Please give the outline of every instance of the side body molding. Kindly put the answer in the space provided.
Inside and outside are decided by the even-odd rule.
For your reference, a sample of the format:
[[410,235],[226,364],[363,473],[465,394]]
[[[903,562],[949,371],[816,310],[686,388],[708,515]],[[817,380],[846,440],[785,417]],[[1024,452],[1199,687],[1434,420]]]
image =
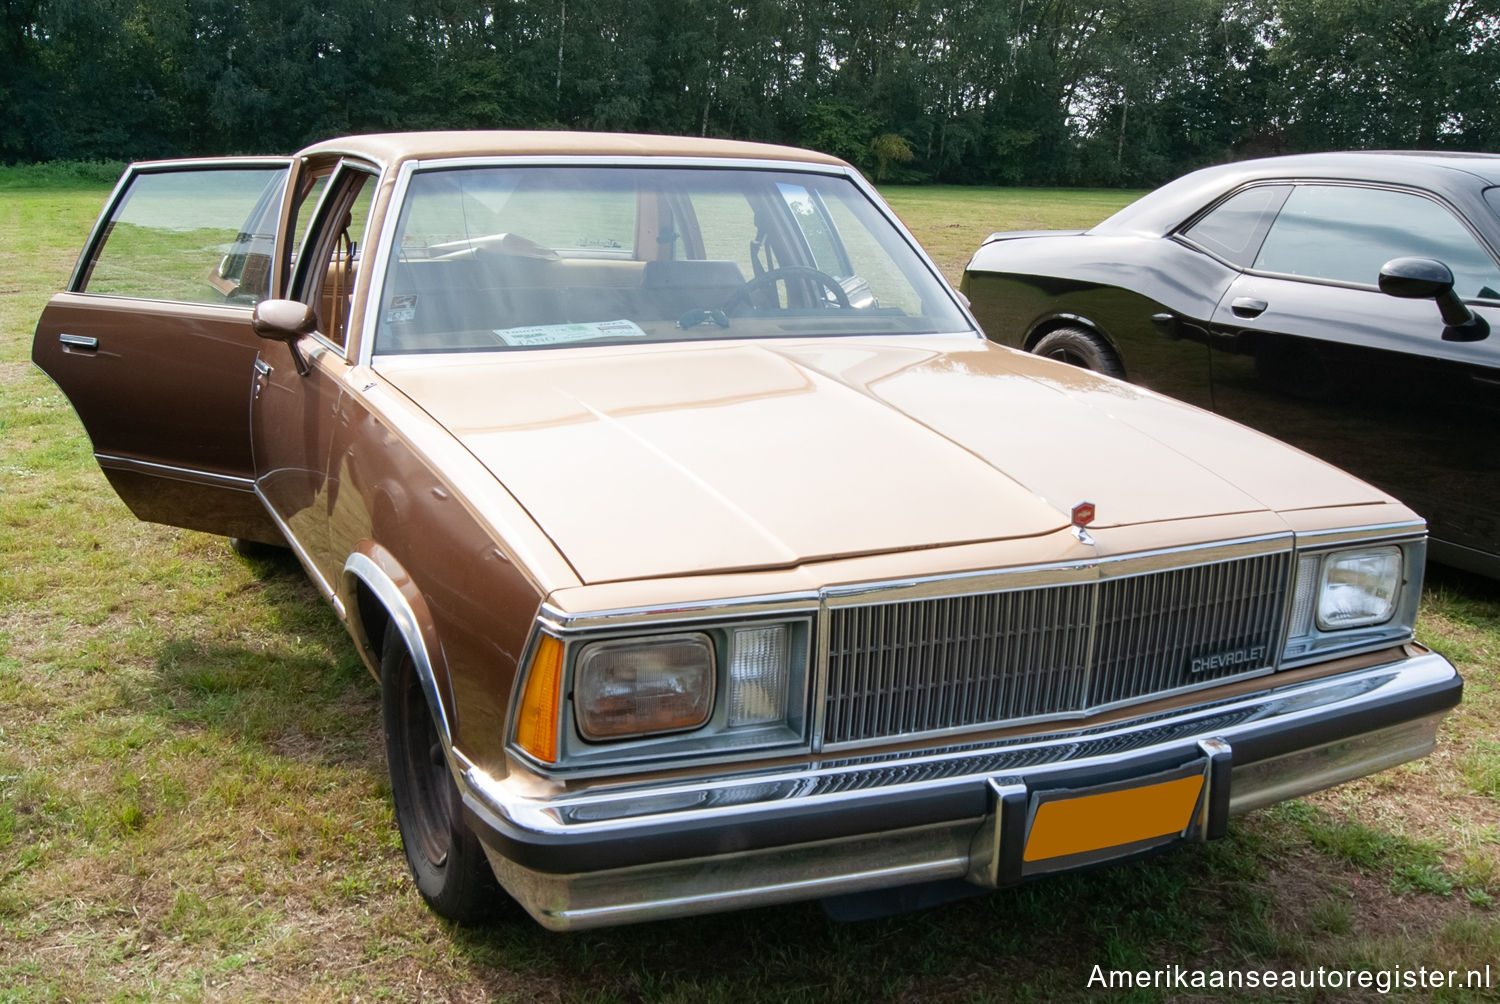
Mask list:
[[406,593],[396,582],[392,572],[403,578],[407,578],[392,557],[377,545],[368,545],[373,553],[358,551],[349,556],[343,568],[346,590],[349,600],[346,605],[356,637],[369,638],[358,603],[353,601],[356,582],[367,587],[390,615],[389,627],[398,631],[412,658],[430,708],[433,712],[445,753],[452,757],[452,734],[446,703],[440,695],[432,659],[416,613]]

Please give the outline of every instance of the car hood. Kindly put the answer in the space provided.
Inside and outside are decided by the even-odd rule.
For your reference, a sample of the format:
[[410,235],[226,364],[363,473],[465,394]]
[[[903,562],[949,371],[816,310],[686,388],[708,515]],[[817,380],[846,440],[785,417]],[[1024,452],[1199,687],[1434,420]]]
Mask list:
[[585,582],[789,566],[820,559],[1044,535],[1067,528],[1074,504],[1094,502],[1097,528],[1202,516],[1382,502],[1387,496],[1345,474],[1257,433],[1137,387],[976,340],[930,338],[836,339],[554,350],[458,358],[393,357],[380,371],[477,457],[530,513]]

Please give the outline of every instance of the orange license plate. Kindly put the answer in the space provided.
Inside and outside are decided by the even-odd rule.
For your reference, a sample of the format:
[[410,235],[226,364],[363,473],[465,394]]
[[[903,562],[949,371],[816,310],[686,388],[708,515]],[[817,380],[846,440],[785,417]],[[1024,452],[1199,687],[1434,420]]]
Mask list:
[[1043,794],[1038,799],[1031,820],[1022,859],[1028,871],[1072,864],[1061,859],[1079,858],[1078,864],[1130,853],[1172,841],[1186,834],[1197,818],[1205,785],[1206,765],[1200,762],[1181,770],[1121,784]]

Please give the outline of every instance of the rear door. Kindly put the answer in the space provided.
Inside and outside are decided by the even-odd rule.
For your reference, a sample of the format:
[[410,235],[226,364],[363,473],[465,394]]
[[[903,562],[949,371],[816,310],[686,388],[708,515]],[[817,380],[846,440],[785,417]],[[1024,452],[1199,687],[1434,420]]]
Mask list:
[[67,289],[48,302],[35,331],[32,359],[68,396],[90,437],[97,460],[115,490],[140,519],[276,543],[280,536],[254,495],[249,416],[259,339],[250,328],[253,305],[271,294],[279,223],[291,161],[264,158],[141,164],[127,170],[93,232]]

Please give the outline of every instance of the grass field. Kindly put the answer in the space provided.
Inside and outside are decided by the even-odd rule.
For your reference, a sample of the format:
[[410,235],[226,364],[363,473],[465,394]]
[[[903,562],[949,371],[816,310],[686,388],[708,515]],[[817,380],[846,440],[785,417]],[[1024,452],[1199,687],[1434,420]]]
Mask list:
[[[1316,797],[1239,819],[1226,839],[1141,863],[1052,880],[898,918],[840,926],[812,903],[575,935],[550,934],[515,913],[482,930],[453,929],[425,910],[408,879],[389,805],[376,692],[337,622],[293,563],[241,561],[217,538],[136,522],[107,488],[67,401],[28,361],[31,329],[48,295],[62,286],[109,185],[95,174],[59,169],[0,171],[0,1002],[67,1000],[367,1000],[662,1001],[1085,1000],[1092,968],[1493,968],[1497,990],[1413,990],[1411,999],[1500,997],[1500,696],[1500,587],[1451,573],[1431,575],[1418,634],[1461,666],[1468,690],[1432,758]],[[909,226],[955,280],[968,254],[990,230],[1088,225],[1130,199],[1126,193],[917,188],[887,193]],[[1366,998],[1370,993],[1265,991],[1240,995],[1253,1000]],[[1184,992],[1142,991],[1127,999],[1182,998]]]

